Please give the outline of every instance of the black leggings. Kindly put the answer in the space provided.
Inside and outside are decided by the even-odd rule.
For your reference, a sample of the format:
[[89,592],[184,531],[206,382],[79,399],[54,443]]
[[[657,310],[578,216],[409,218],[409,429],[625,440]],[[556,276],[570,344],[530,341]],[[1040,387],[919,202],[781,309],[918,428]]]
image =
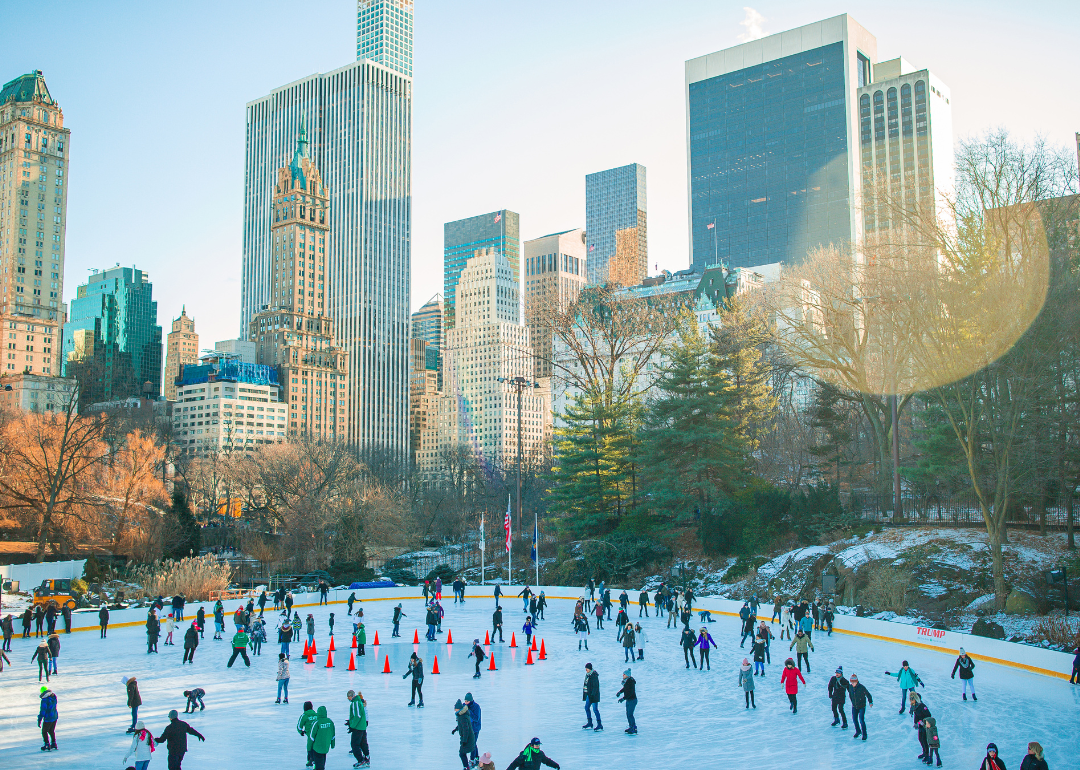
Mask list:
[[416,701],[418,694],[419,696],[419,702],[422,703],[423,699],[422,687],[423,679],[412,679],[411,694],[411,701]]
[[497,626],[493,625],[491,636],[493,642],[496,631],[499,635],[499,641],[503,642],[502,626],[500,625]]
[[227,667],[231,667],[238,656],[242,656],[245,663],[250,668],[250,660],[247,654],[247,647],[234,647],[232,656],[230,658]]
[[925,728],[921,726],[918,729],[918,738],[922,749],[922,753],[925,758],[929,755],[929,750],[927,737]]
[[684,660],[689,668],[690,663],[693,663],[695,669],[697,667],[697,663],[696,659],[694,655],[693,647],[684,647]]
[[475,660],[475,668],[474,673],[476,677],[479,677],[480,671],[481,660],[477,657]]
[[100,638],[106,638],[107,630],[107,624],[101,624],[100,629]]
[[797,712],[797,695],[789,692],[788,696],[790,704],[790,708],[794,714]]
[[195,648],[185,647],[184,652],[182,663],[193,662]]
[[756,708],[756,704],[754,700],[754,691],[745,691],[744,694],[747,707],[749,707],[752,703]]
[[810,673],[810,666],[808,658],[808,653],[800,652],[797,655],[798,667],[801,672],[802,668],[802,664],[805,660],[806,665],[806,669],[807,673]]
[[704,669],[707,667],[711,670],[711,666],[709,662],[709,648],[707,647],[701,649],[699,654],[701,663],[701,668]]
[[42,722],[41,731],[43,738],[44,745],[56,747],[56,742],[55,731],[56,721],[49,722]]

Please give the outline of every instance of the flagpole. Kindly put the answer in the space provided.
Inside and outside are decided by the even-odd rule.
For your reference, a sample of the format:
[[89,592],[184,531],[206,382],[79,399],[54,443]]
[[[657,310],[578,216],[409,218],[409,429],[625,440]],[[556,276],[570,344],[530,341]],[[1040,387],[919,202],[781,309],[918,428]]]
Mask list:
[[480,532],[480,545],[482,566],[481,573],[481,585],[486,584],[485,575],[485,551],[484,514],[483,511],[481,515]]
[[512,521],[509,514],[510,508],[510,496],[508,493],[508,511],[506,520],[507,538],[508,570],[508,577],[507,582],[508,586],[512,585]]
[[534,507],[534,548],[536,584],[538,587],[540,583],[539,578],[539,547],[538,526],[537,513]]

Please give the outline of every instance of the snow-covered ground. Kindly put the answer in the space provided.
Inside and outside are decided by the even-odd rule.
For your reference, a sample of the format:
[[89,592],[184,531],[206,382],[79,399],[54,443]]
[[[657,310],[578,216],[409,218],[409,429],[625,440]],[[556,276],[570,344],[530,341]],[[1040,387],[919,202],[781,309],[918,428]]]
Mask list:
[[[492,752],[498,769],[506,767],[531,737],[539,736],[547,753],[565,768],[669,767],[676,765],[870,769],[914,767],[919,748],[910,716],[898,714],[900,695],[896,681],[885,676],[907,658],[925,681],[924,699],[938,721],[946,767],[976,767],[989,741],[997,742],[1009,767],[1017,767],[1030,739],[1043,743],[1051,768],[1073,767],[1080,752],[1080,686],[984,662],[976,667],[979,702],[961,701],[959,681],[949,680],[953,659],[937,653],[854,637],[814,635],[813,671],[799,697],[799,714],[792,716],[778,678],[788,643],[775,640],[767,677],[757,679],[757,710],[746,710],[737,680],[738,665],[748,652],[738,648],[737,621],[726,617],[709,626],[719,645],[706,672],[685,669],[676,631],[657,618],[642,619],[648,635],[644,661],[629,664],[638,683],[638,736],[625,736],[626,720],[615,696],[626,663],[612,623],[589,636],[590,651],[580,651],[570,625],[571,602],[554,600],[539,628],[549,658],[527,667],[525,647],[492,644],[498,669],[474,681],[468,643],[491,626],[492,598],[447,603],[444,630],[453,630],[454,645],[422,642],[417,647],[429,672],[436,654],[442,674],[424,680],[426,709],[408,708],[409,684],[402,680],[414,630],[424,618],[420,599],[407,601],[401,639],[391,640],[389,614],[395,602],[364,601],[370,641],[377,629],[383,644],[358,661],[358,671],[347,672],[350,638],[343,627],[344,604],[309,609],[318,620],[318,663],[304,665],[295,644],[289,705],[274,705],[277,644],[269,643],[250,666],[225,667],[231,646],[206,634],[193,665],[182,666],[182,632],[157,655],[146,655],[143,628],[114,628],[104,641],[93,630],[63,636],[58,675],[49,683],[59,700],[58,753],[41,753],[37,728],[38,682],[29,662],[36,641],[15,638],[11,665],[0,674],[0,753],[4,766],[26,769],[58,766],[115,770],[132,739],[123,733],[130,721],[121,676],[137,675],[144,703],[139,716],[156,732],[165,728],[168,709],[184,710],[184,688],[204,687],[207,709],[188,718],[208,741],[190,740],[187,768],[303,767],[304,741],[294,730],[304,699],[326,706],[338,729],[337,748],[331,752],[327,768],[349,768],[346,690],[360,689],[368,701],[372,768],[454,768],[459,766],[451,706],[469,690],[484,710],[479,749]],[[832,727],[826,684],[837,664],[860,675],[875,699],[867,717],[870,741],[853,741],[851,731]],[[585,662],[591,661],[601,675],[603,734],[584,731],[581,693]],[[325,669],[328,612],[338,619],[336,668]],[[504,599],[508,643],[513,629],[522,643],[520,602]],[[164,746],[149,765],[165,770]],[[385,654],[394,673],[380,674]]]

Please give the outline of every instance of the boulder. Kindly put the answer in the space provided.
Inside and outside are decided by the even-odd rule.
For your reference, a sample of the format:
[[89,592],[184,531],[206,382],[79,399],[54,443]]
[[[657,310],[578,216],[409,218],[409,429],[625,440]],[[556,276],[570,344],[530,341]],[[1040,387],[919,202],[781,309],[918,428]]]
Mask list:
[[1004,611],[1008,614],[1036,614],[1038,611],[1038,601],[1031,595],[1025,592],[1018,590],[1014,590],[1007,597]]
[[995,639],[1005,639],[1005,634],[1003,627],[999,623],[982,618],[978,618],[973,625],[971,633],[974,635]]

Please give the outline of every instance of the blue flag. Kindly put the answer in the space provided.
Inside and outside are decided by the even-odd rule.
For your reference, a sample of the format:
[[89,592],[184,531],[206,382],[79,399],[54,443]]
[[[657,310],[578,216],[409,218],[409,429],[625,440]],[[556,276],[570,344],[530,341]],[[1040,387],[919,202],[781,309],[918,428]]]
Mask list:
[[537,561],[537,545],[538,535],[536,526],[534,525],[533,541],[532,542],[531,558],[534,563]]

